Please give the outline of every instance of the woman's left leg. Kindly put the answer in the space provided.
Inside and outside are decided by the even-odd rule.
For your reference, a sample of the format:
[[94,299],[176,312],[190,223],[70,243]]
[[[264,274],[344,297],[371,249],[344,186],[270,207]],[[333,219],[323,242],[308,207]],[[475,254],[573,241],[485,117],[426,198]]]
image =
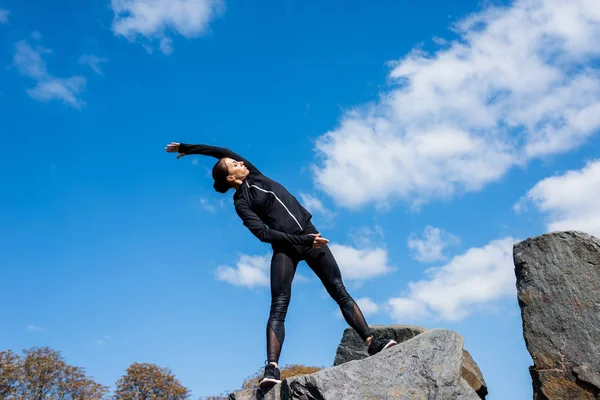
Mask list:
[[271,305],[269,319],[267,325],[267,358],[269,363],[278,363],[281,350],[285,336],[285,332],[284,323],[291,297],[292,283],[295,274],[298,261],[291,251],[285,252],[286,251],[275,250],[271,262]]
[[341,273],[336,261],[328,246],[326,245],[320,248],[311,248],[303,255],[306,262],[319,278],[332,298],[337,302],[346,321],[359,335],[363,341],[373,335],[359,307],[347,291],[342,281]]

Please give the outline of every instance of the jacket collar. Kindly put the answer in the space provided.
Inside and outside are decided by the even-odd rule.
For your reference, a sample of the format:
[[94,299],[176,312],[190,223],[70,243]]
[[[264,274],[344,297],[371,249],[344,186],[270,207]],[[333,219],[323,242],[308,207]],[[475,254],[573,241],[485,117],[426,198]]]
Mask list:
[[242,195],[248,187],[249,183],[250,185],[251,183],[250,179],[251,175],[250,173],[244,180],[242,184],[239,189],[236,190],[233,196],[233,199],[236,200],[242,197]]

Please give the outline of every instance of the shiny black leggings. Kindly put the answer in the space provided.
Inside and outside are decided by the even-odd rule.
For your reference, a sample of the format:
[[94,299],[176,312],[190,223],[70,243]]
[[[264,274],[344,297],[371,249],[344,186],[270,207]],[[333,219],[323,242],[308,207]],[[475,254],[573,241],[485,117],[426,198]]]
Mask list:
[[[359,307],[347,291],[342,281],[340,270],[333,255],[328,247],[314,248],[308,246],[294,245],[275,247],[271,262],[271,305],[270,314],[267,326],[267,354],[269,362],[278,362],[285,335],[284,323],[290,301],[292,284],[298,263],[304,260],[319,278],[332,298],[337,302],[346,321],[358,334],[364,341],[370,336],[371,332]],[[302,233],[318,233],[313,225],[309,225]]]

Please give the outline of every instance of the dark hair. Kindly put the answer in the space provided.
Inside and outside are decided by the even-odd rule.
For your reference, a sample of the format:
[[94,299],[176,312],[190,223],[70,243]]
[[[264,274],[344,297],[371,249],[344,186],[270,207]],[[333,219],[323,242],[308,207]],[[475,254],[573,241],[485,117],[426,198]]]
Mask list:
[[222,193],[226,193],[231,187],[228,181],[227,182],[227,177],[229,174],[227,166],[223,159],[220,159],[214,166],[212,170],[212,174],[214,181],[213,187],[217,192]]

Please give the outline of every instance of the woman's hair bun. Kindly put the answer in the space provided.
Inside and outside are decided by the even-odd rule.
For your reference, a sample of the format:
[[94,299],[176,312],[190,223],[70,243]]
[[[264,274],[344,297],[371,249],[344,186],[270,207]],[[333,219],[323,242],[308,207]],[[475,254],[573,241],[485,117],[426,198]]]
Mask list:
[[224,182],[220,180],[214,182],[213,187],[216,191],[223,194],[227,192],[230,188],[229,183],[228,185],[227,181]]
[[225,193],[229,190],[231,186],[227,180],[228,172],[227,167],[223,161],[225,159],[221,159],[216,162],[212,170],[212,174],[214,181],[213,187],[217,192],[221,193]]

